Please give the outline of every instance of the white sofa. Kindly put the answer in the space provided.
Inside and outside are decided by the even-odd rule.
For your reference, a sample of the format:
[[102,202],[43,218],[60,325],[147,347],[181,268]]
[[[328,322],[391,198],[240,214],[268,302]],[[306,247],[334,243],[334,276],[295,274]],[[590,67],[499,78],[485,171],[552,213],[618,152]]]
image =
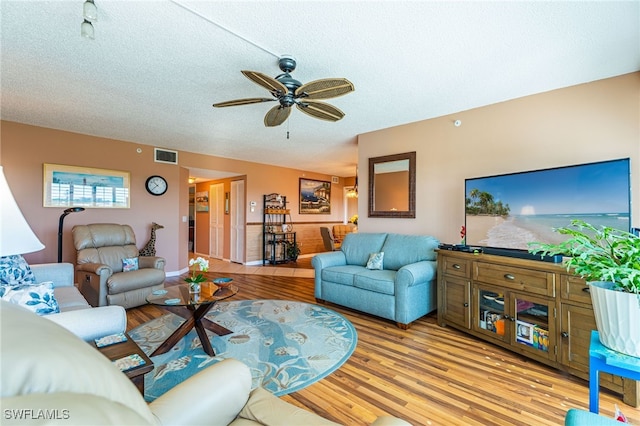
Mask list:
[[107,306],[92,308],[74,284],[74,266],[69,263],[46,263],[29,265],[35,276],[37,282],[52,281],[54,288],[54,296],[60,308],[60,313],[46,315],[42,317],[59,324],[86,341],[112,334],[120,333],[125,331],[127,322],[125,309],[119,305]]
[[[229,359],[210,366],[174,387],[148,405],[133,383],[93,347],[63,328],[17,305],[0,300],[2,355],[0,359],[0,404],[3,410],[2,425],[152,425],[226,425],[241,426],[260,425],[283,426],[287,425],[332,426],[337,424],[286,402],[261,388],[251,391],[251,374],[249,368],[240,361]],[[384,415],[374,422],[374,426],[411,426],[406,421]]]

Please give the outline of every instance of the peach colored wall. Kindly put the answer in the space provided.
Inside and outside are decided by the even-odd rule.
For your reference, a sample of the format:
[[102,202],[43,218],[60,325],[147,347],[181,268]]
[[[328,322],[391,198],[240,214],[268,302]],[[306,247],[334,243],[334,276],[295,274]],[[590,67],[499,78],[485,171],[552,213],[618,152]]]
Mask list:
[[[343,212],[342,191],[344,178],[333,187],[332,203],[335,207],[331,215],[297,215],[298,178],[306,176],[322,180],[331,180],[331,176],[284,168],[179,151],[179,166],[153,162],[153,146],[85,135],[0,120],[0,159],[8,182],[24,215],[36,234],[46,246],[45,250],[25,255],[26,259],[33,263],[57,261],[57,236],[58,220],[63,208],[46,208],[42,206],[43,163],[84,166],[131,172],[131,207],[127,209],[88,209],[84,212],[71,214],[65,218],[63,241],[63,261],[74,262],[75,256],[71,235],[72,225],[100,222],[127,223],[133,227],[139,249],[148,241],[151,221],[161,224],[166,228],[157,231],[156,252],[167,259],[166,272],[171,275],[186,271],[188,258],[188,167],[229,172],[246,175],[247,209],[247,222],[262,222],[261,194],[275,192],[285,194],[291,202],[293,220],[319,222],[342,219]],[[170,185],[167,193],[159,198],[148,194],[143,187],[147,177],[154,174],[164,175]],[[248,200],[254,200],[258,203],[255,212],[250,212]],[[261,239],[247,240],[246,245],[261,245]],[[143,152],[137,153],[139,147]]]
[[[433,119],[359,135],[359,230],[430,234],[446,242],[457,242],[460,225],[464,222],[464,178],[560,166],[625,157],[631,157],[633,199],[632,224],[640,228],[640,103],[640,72],[522,98]],[[182,222],[182,216],[188,216],[188,167],[231,172],[246,176],[246,207],[248,224],[262,223],[262,194],[277,192],[287,196],[293,221],[299,223],[342,222],[344,211],[342,192],[344,179],[332,187],[332,215],[298,215],[298,179],[302,177],[331,181],[331,176],[179,151],[179,167],[153,162],[153,147],[132,143],[1,121],[0,159],[5,175],[28,222],[47,249],[26,256],[29,262],[55,262],[57,257],[57,223],[63,209],[42,207],[42,163],[90,166],[131,172],[131,209],[91,209],[65,218],[64,261],[73,261],[74,251],[69,230],[75,224],[97,222],[129,223],[133,226],[140,248],[146,243],[152,220],[166,227],[158,232],[157,253],[167,258],[167,272],[186,270],[188,222]],[[417,151],[417,194],[415,219],[367,218],[368,158],[410,151]],[[162,174],[169,182],[169,190],[163,197],[153,197],[144,191],[144,182],[150,174]],[[259,236],[246,239],[247,252],[261,244]],[[250,211],[250,200],[258,203],[254,211]],[[463,121],[460,127],[452,126],[455,119]]]
[[[145,245],[149,238],[151,221],[165,226],[163,230],[157,230],[156,254],[167,258],[167,271],[177,270],[178,266],[179,249],[177,244],[169,243],[178,239],[180,223],[178,219],[180,215],[180,167],[153,162],[153,148],[147,146],[8,122],[2,122],[2,161],[7,179],[18,204],[31,227],[46,247],[44,250],[25,256],[30,263],[55,262],[57,258],[57,238],[58,220],[64,208],[43,207],[43,163],[84,166],[130,172],[130,209],[87,209],[83,212],[71,214],[65,217],[63,239],[63,261],[75,262],[75,254],[71,234],[72,225],[101,222],[129,224],[133,227],[139,249]],[[148,194],[144,188],[147,177],[156,173],[167,178],[169,185],[167,193],[159,197]],[[142,153],[137,153],[137,148],[141,149]]]
[[[632,224],[640,228],[640,72],[630,74],[570,87],[432,119],[359,135],[359,181],[363,193],[368,184],[368,158],[411,151],[417,151],[417,190],[415,219],[367,218],[367,196],[359,196],[359,231],[384,231],[433,235],[445,242],[458,243],[460,226],[464,223],[464,179],[468,178],[630,157],[632,173]],[[458,119],[462,121],[461,127],[454,127],[453,122]]]

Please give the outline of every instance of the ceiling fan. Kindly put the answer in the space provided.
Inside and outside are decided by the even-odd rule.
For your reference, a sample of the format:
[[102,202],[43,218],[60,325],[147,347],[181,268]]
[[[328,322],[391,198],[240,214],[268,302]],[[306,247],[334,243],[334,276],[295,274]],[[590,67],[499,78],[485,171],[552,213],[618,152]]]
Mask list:
[[213,107],[226,107],[265,102],[278,101],[279,104],[268,111],[264,119],[265,126],[272,127],[282,124],[289,117],[293,104],[302,112],[316,118],[334,122],[339,120],[345,115],[341,110],[327,103],[318,101],[318,99],[327,99],[337,97],[348,93],[354,90],[354,85],[345,78],[330,78],[317,80],[304,84],[291,77],[290,72],[296,69],[296,60],[290,56],[281,56],[278,62],[279,68],[284,73],[273,78],[259,72],[242,70],[242,74],[252,81],[268,90],[274,98],[250,98],[227,101],[213,104]]

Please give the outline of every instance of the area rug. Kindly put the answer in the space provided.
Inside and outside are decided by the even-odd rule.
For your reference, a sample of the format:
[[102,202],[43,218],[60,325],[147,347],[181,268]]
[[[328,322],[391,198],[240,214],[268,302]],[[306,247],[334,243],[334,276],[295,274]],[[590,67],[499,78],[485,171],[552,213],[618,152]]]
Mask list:
[[[204,352],[194,329],[168,352],[151,358],[154,363],[154,370],[145,376],[145,401],[151,402],[171,388],[204,368],[227,358],[237,359],[249,366],[252,374],[252,389],[260,385],[278,396],[299,390],[325,377],[337,369],[352,355],[357,343],[357,334],[352,324],[344,317],[336,312],[321,306],[299,302],[275,300],[249,300],[232,302],[221,302],[215,305],[207,315],[208,319],[233,332],[221,337],[207,331],[216,355],[212,358]],[[132,330],[128,333],[147,355],[151,353],[185,320],[174,314],[166,314]]]

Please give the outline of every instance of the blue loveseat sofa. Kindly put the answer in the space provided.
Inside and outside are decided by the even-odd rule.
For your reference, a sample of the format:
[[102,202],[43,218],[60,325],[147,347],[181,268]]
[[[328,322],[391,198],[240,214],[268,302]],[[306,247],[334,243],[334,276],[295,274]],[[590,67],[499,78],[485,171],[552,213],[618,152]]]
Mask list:
[[[395,321],[400,328],[407,329],[411,322],[435,310],[437,302],[436,293],[436,249],[439,242],[432,236],[408,235],[388,233],[351,233],[346,235],[339,251],[318,254],[311,260],[315,271],[315,298],[319,303],[330,302]],[[367,269],[370,254],[384,252],[382,269]]]

